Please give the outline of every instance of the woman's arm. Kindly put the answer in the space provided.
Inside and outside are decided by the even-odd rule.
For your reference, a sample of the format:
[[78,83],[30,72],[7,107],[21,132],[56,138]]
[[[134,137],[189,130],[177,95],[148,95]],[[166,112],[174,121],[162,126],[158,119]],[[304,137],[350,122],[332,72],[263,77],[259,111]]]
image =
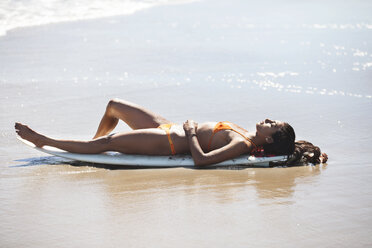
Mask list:
[[233,140],[228,144],[218,149],[211,151],[207,153],[204,153],[199,144],[196,134],[197,123],[196,123],[191,120],[189,120],[184,123],[184,129],[188,139],[189,146],[195,165],[198,166],[213,164],[221,162],[230,159],[234,158],[242,154],[247,152],[247,147],[245,143],[239,140]]

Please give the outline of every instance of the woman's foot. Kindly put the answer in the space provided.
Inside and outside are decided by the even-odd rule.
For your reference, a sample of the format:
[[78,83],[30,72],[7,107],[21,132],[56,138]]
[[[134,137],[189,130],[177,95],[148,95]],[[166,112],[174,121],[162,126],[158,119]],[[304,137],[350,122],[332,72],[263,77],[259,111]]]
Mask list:
[[17,122],[16,121],[15,126],[16,132],[20,137],[33,143],[37,147],[41,147],[45,145],[45,141],[46,137],[34,131],[27,126]]

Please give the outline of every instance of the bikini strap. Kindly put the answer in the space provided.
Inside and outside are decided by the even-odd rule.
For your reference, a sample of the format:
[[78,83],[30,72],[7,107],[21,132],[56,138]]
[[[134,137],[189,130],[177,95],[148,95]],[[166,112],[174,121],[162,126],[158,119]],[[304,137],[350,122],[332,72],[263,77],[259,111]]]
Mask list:
[[[258,149],[257,145],[250,139],[240,132],[236,130],[233,128],[231,128],[231,130],[241,135],[242,136],[253,145],[254,149],[253,148],[252,152]],[[229,123],[239,127],[241,129],[247,132],[248,132],[247,130],[239,126],[234,123],[226,121],[226,123]]]
[[231,130],[234,131],[242,136],[253,145],[254,148],[253,149],[251,152],[255,151],[256,149],[257,151],[257,145],[250,139],[238,131],[233,129]]
[[[209,141],[208,148],[209,152],[210,150],[210,149],[213,137],[214,137],[214,134],[222,130],[231,130],[239,134],[245,138],[246,140],[252,144],[254,148],[253,149],[251,152],[257,150],[257,145],[250,139],[240,132],[236,130],[230,126],[228,127],[230,128],[224,128],[222,127],[227,127],[220,124],[227,123],[235,125],[234,123],[228,121],[224,121],[222,122],[218,122],[214,128],[212,135]],[[242,129],[246,131],[246,130],[242,128]],[[218,128],[221,127],[220,129]]]
[[173,125],[176,125],[173,123],[169,123],[165,124],[162,124],[157,127],[165,131],[168,139],[171,150],[172,155],[175,155],[176,153],[175,148],[170,135],[170,130]]

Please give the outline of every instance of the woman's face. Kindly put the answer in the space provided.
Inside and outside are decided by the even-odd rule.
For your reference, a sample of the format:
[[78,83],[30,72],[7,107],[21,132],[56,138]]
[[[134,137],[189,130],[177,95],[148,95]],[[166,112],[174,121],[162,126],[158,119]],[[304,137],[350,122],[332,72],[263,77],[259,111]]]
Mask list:
[[261,136],[267,137],[268,136],[270,137],[277,131],[282,127],[284,126],[284,122],[278,121],[279,120],[264,119],[266,120],[257,123],[256,126],[257,134]]

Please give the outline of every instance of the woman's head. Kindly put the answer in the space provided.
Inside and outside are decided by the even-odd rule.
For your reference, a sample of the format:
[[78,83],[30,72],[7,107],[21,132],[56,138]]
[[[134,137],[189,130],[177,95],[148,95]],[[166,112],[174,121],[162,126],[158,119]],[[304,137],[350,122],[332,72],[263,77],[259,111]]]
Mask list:
[[265,119],[265,120],[256,124],[256,136],[259,136],[265,139],[265,143],[263,146],[264,151],[268,154],[281,155],[289,155],[293,153],[295,149],[295,134],[294,130],[288,123],[269,119]]
[[256,136],[258,136],[265,140],[265,143],[262,145],[264,154],[283,155],[288,155],[288,159],[283,162],[274,163],[280,165],[294,165],[306,163],[318,164],[327,162],[328,158],[327,154],[321,152],[320,148],[307,141],[301,140],[295,142],[295,133],[293,129],[289,124],[284,122],[267,119],[256,124]]

